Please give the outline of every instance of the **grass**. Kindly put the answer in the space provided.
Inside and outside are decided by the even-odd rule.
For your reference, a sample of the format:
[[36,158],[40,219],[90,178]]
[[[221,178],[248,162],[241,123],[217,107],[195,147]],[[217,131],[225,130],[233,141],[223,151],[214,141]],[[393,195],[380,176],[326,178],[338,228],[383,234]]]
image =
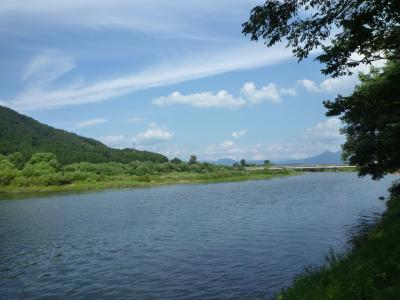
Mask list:
[[158,175],[154,175],[134,176],[124,175],[106,176],[104,179],[95,181],[91,180],[85,181],[81,181],[64,185],[41,185],[19,186],[11,185],[0,187],[0,193],[21,193],[44,192],[82,191],[87,190],[94,190],[116,188],[145,187],[165,185],[203,183],[208,183],[229,182],[251,180],[264,180],[287,176],[291,176],[299,174],[299,172],[284,170],[280,171],[255,171],[231,173],[227,174],[215,172],[204,173],[176,172]]
[[282,291],[275,299],[282,300],[289,300],[293,299],[300,300],[326,300],[333,299],[337,300],[366,299],[383,300],[400,299],[400,192],[392,192],[391,198],[387,203],[388,209],[379,223],[369,232],[353,239],[353,248],[351,252],[344,256],[339,257],[331,255],[326,266],[309,268],[295,280],[292,286]]

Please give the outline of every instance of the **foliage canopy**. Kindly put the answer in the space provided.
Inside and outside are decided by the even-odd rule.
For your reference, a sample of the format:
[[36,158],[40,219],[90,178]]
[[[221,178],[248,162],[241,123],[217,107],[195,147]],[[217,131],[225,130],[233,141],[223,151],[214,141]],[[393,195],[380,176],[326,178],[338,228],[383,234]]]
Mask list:
[[294,55],[301,60],[307,57],[314,49],[322,48],[322,53],[315,58],[326,66],[322,73],[337,76],[350,73],[351,69],[362,63],[370,64],[374,61],[384,59],[400,59],[400,1],[396,0],[267,0],[264,5],[257,6],[252,10],[249,20],[243,24],[243,33],[250,36],[252,40],[264,39],[267,46],[272,46],[283,39],[287,39],[287,46],[292,48]]
[[345,158],[352,164],[358,166],[360,175],[372,174],[373,178],[377,179],[389,172],[400,171],[400,61],[395,62],[389,62],[383,70],[373,69],[369,75],[360,74],[361,83],[350,96],[345,97],[340,95],[333,101],[325,101],[324,104],[328,109],[327,116],[339,116],[346,126],[341,130],[346,136],[346,141],[343,147]]
[[308,57],[313,50],[321,49],[322,53],[315,58],[325,66],[321,73],[334,77],[351,74],[351,69],[361,64],[371,64],[375,61],[384,59],[389,63],[381,70],[373,69],[369,75],[360,75],[361,83],[350,96],[344,97],[340,95],[333,101],[324,101],[324,105],[328,109],[327,116],[339,116],[346,126],[341,130],[348,137],[343,147],[344,155],[350,163],[358,166],[360,175],[370,174],[377,180],[387,173],[398,171],[400,167],[400,19],[400,0],[268,0],[264,4],[253,8],[249,21],[243,23],[243,33],[250,35],[252,40],[264,39],[267,46],[272,46],[285,38],[294,55],[300,60]]

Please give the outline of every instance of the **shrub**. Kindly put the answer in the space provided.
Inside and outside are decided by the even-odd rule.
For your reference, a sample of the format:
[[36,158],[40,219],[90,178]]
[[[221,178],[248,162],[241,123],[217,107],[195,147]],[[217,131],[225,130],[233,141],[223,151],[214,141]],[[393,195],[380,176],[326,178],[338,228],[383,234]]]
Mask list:
[[46,162],[38,162],[34,164],[28,163],[27,163],[22,171],[25,176],[32,177],[36,177],[45,176],[56,173],[56,169],[50,164]]
[[18,172],[15,168],[13,164],[6,158],[3,155],[3,158],[0,157],[0,186],[5,186],[10,184],[13,179],[17,176]]
[[46,163],[53,168],[57,170],[60,168],[60,165],[56,158],[55,154],[51,153],[34,153],[31,158],[27,163],[33,165],[41,163]]
[[147,165],[143,164],[139,166],[134,170],[134,175],[141,176],[143,176],[147,174],[150,174],[151,172],[150,168]]
[[198,164],[194,163],[195,164],[191,164],[189,167],[189,171],[192,172],[199,173],[203,173],[203,171],[202,167]]
[[389,189],[388,189],[391,194],[396,195],[400,195],[400,180],[395,180],[397,181],[394,181]]
[[15,153],[8,155],[8,158],[11,163],[18,169],[22,169],[25,163],[23,155],[19,152],[15,152]]

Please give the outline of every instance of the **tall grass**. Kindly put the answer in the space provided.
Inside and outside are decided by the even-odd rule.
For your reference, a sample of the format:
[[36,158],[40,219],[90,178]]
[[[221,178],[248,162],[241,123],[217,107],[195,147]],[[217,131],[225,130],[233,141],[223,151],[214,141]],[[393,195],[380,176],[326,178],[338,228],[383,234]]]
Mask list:
[[390,190],[391,197],[387,204],[387,211],[373,229],[353,240],[353,248],[347,255],[340,257],[331,254],[326,265],[321,267],[309,268],[295,280],[293,285],[277,295],[276,299],[281,300],[326,300],[333,299],[337,300],[366,299],[396,300],[400,299],[400,182],[396,182]]

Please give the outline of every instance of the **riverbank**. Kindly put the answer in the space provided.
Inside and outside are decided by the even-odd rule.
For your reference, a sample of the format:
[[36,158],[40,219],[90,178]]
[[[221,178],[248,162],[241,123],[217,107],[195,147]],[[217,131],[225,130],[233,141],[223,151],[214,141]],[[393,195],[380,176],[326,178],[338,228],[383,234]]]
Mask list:
[[68,184],[56,185],[31,185],[27,186],[9,185],[0,187],[0,193],[7,194],[45,192],[57,192],[95,190],[118,188],[151,187],[156,186],[180,184],[214,183],[227,182],[231,182],[251,180],[267,180],[282,177],[299,175],[300,172],[289,170],[270,170],[266,169],[261,171],[247,171],[235,170],[228,172],[211,172],[205,173],[175,172],[158,175],[142,175],[144,176],[126,175],[107,176],[94,180],[83,180]]
[[396,188],[395,184],[391,189],[391,197],[387,204],[387,211],[382,218],[371,231],[354,239],[352,251],[345,256],[339,257],[333,255],[329,257],[327,265],[317,268],[309,268],[295,280],[292,286],[282,292],[276,299],[281,300],[287,300],[340,299],[399,299],[400,291],[400,183],[398,182]]

